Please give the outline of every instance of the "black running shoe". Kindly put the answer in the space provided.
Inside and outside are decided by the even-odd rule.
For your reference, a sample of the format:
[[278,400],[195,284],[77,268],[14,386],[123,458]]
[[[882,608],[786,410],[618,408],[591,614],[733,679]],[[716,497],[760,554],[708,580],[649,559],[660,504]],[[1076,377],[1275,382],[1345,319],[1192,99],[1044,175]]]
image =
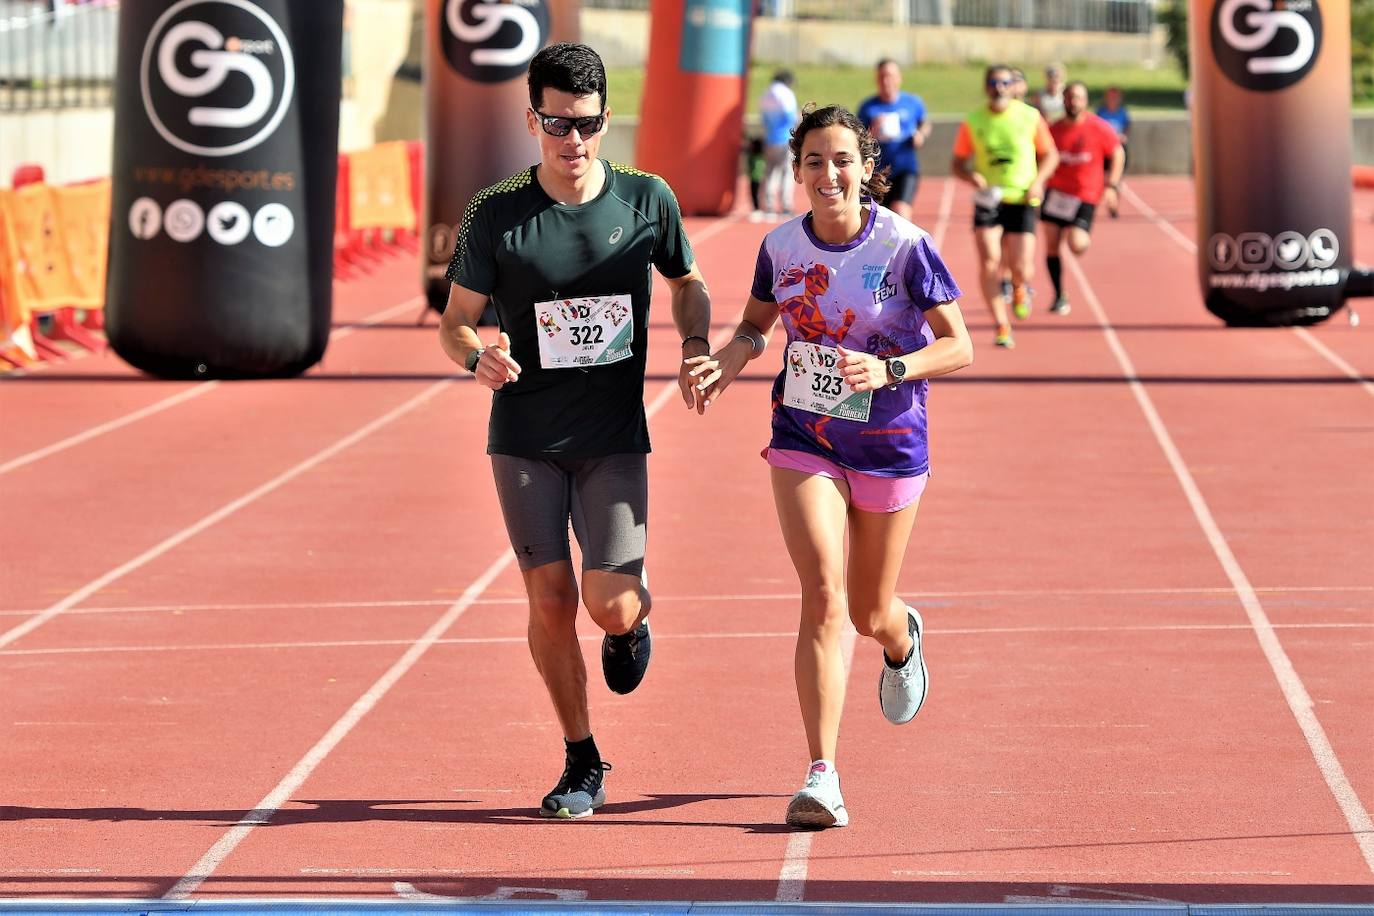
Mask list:
[[636,628],[623,635],[614,636],[607,634],[603,639],[601,657],[604,677],[608,686],[616,694],[627,694],[635,690],[642,681],[650,661],[652,641],[646,617]]
[[541,802],[540,815],[544,817],[564,819],[580,819],[591,815],[595,809],[604,804],[606,798],[603,784],[604,772],[613,769],[609,763],[579,761],[567,756],[565,769],[557,785]]

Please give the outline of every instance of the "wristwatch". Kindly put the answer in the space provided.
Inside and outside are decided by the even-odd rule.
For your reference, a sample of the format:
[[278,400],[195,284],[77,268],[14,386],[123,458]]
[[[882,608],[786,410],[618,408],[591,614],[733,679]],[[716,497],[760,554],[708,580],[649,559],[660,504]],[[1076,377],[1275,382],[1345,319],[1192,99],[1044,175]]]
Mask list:
[[890,387],[894,388],[904,381],[907,370],[905,363],[899,358],[893,358],[886,361],[887,374],[891,382]]
[[463,368],[470,372],[475,373],[478,364],[486,348],[480,347],[469,352],[464,361]]

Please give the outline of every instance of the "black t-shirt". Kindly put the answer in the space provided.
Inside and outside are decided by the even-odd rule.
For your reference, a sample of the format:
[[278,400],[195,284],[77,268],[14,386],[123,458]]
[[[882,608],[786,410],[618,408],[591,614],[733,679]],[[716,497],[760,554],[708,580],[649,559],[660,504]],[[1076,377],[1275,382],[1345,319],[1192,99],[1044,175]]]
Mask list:
[[[541,189],[533,166],[478,193],[466,208],[446,277],[457,284],[492,299],[501,329],[511,337],[511,354],[522,368],[519,379],[494,393],[489,426],[488,453],[522,456],[592,457],[650,451],[643,396],[652,266],[669,279],[685,276],[695,262],[674,194],[660,177],[604,160],[605,186],[594,200],[575,206],[559,205]],[[616,295],[629,295],[633,322],[632,355],[617,362],[589,367],[544,368],[541,364],[535,302]]]

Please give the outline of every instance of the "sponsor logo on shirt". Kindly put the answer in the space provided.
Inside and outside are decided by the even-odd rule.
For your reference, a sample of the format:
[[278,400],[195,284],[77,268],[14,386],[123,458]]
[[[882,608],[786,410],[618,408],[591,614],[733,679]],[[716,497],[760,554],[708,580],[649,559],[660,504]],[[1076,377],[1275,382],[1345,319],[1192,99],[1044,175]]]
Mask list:
[[874,304],[878,304],[896,295],[896,284],[891,279],[891,271],[887,269],[886,265],[863,265],[863,281],[865,289],[871,291]]

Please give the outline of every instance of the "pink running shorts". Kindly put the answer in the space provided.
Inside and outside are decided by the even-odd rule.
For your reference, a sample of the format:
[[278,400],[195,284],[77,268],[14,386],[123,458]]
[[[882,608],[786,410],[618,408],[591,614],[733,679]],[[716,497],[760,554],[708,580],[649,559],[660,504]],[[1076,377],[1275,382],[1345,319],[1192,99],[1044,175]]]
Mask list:
[[766,447],[762,454],[770,466],[846,481],[850,491],[850,505],[862,511],[880,513],[896,512],[909,506],[921,497],[929,478],[929,472],[913,477],[882,477],[847,469],[825,458],[802,451]]

